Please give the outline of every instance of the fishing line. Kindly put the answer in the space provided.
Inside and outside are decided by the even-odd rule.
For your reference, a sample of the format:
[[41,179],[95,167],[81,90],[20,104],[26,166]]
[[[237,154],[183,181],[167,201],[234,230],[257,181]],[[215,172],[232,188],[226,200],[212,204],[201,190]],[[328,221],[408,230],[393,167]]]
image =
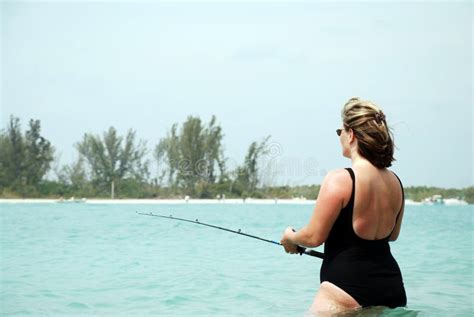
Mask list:
[[[147,216],[157,217],[175,220],[187,222],[201,225],[229,232],[245,236],[263,241],[277,245],[281,246],[283,245],[279,242],[262,238],[257,236],[244,233],[240,230],[234,230],[201,222],[197,218],[196,220],[192,220],[176,217],[171,216],[173,215],[166,216],[152,213],[148,213],[136,212],[137,214]],[[298,253],[301,255],[304,254],[311,256],[317,257],[323,259],[324,257],[324,253],[309,249],[299,246],[297,246]]]

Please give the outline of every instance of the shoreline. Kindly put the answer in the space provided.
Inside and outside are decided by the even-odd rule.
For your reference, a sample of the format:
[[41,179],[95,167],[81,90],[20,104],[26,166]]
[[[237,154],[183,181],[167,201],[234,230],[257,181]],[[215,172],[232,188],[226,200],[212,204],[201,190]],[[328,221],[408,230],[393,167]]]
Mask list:
[[[0,204],[49,204],[53,203],[64,204],[100,204],[104,205],[121,204],[198,204],[255,204],[268,205],[273,204],[294,205],[314,205],[317,200],[301,199],[257,199],[253,198],[241,199],[76,199],[72,200],[46,199],[33,199],[28,198],[24,199],[0,199]],[[456,206],[465,205],[470,205],[465,202],[466,201],[450,199],[440,206],[448,206],[452,205]],[[415,206],[420,205],[429,205],[422,202],[416,202],[407,198],[405,201],[405,205]]]
[[315,204],[316,200],[296,199],[257,199],[253,198],[241,199],[81,199],[69,200],[49,199],[31,199],[27,198],[25,199],[0,199],[0,204],[16,203],[23,204],[47,203],[70,204]]

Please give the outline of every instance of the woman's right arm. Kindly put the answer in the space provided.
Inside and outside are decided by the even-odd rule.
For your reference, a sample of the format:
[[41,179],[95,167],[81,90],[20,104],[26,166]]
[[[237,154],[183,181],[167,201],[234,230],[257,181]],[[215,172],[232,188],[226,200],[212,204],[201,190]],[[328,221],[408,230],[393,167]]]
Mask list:
[[305,247],[316,247],[325,242],[333,225],[337,218],[344,204],[344,200],[352,189],[352,185],[350,177],[345,169],[340,169],[329,172],[324,179],[321,186],[313,213],[308,224],[296,232],[291,232],[291,230],[287,230],[285,235],[282,240],[288,239],[293,243]]

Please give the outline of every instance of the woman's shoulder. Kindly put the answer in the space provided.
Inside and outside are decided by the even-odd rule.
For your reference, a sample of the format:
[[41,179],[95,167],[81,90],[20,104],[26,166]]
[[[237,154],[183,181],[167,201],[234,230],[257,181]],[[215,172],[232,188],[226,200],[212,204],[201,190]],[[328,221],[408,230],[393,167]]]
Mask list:
[[323,181],[323,184],[338,186],[353,182],[352,181],[349,172],[344,168],[337,168],[339,169],[334,169],[329,171],[326,175]]
[[350,175],[347,170],[343,168],[338,169],[330,170],[326,175],[321,186],[320,195],[324,195],[326,197],[332,197],[332,199],[338,199],[341,203],[341,208],[346,205],[351,195],[352,187],[352,180]]
[[350,176],[349,172],[348,172],[347,168],[339,168],[331,170],[326,174],[326,177],[334,178],[346,176]]
[[399,182],[401,183],[401,179],[400,178],[397,174],[397,173],[394,172],[394,171],[387,169],[390,173],[394,175]]

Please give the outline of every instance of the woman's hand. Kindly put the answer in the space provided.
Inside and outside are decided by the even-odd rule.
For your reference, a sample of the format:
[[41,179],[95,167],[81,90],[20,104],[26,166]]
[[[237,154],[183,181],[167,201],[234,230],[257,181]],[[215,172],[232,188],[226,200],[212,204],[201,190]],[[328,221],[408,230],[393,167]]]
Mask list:
[[284,232],[280,242],[282,244],[284,248],[286,253],[294,254],[298,253],[297,250],[297,244],[293,243],[291,238],[295,235],[295,231],[292,227],[288,227]]

